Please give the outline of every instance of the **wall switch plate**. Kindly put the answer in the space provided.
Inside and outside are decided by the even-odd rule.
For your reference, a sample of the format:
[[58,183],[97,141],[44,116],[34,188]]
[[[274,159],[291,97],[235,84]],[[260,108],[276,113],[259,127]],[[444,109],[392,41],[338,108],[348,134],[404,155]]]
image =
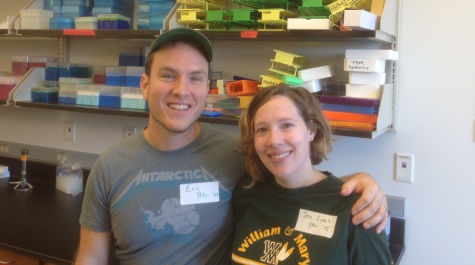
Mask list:
[[73,121],[65,121],[64,124],[64,140],[70,142],[75,142],[75,122]]
[[406,182],[413,183],[414,181],[414,155],[412,154],[407,154],[397,153],[396,156],[396,178],[395,176],[396,181]]

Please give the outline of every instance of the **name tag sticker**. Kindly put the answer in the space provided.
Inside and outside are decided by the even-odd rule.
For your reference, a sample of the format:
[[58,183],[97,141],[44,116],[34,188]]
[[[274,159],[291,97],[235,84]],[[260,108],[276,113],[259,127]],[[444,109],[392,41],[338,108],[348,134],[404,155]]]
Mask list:
[[333,236],[335,227],[336,226],[337,216],[333,216],[316,212],[310,211],[304,209],[300,209],[299,215],[295,229],[299,231],[319,236],[330,238]]
[[180,184],[180,201],[181,205],[198,204],[215,202],[219,202],[219,184],[218,180],[213,182],[192,183],[184,184]]

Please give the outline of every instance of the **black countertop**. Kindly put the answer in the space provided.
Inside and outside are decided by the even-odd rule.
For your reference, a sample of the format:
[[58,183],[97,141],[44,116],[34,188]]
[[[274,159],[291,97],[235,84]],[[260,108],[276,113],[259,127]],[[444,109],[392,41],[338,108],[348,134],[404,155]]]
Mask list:
[[1,211],[0,224],[1,229],[0,238],[0,248],[36,258],[43,261],[48,261],[57,264],[71,264],[79,241],[79,217],[83,195],[72,196],[56,190],[53,186],[46,185],[39,182],[31,181],[29,182],[35,186],[32,190],[27,192],[13,190],[14,185],[9,184],[9,179],[0,179],[0,213]]
[[[13,190],[15,185],[8,183],[12,181],[17,181],[21,171],[21,161],[17,158],[0,156],[0,164],[9,166],[11,178],[0,178],[0,248],[23,255],[58,264],[71,264],[78,246],[80,229],[79,218],[83,198],[83,194],[72,196],[55,189],[56,171],[56,165],[34,161],[28,161],[27,168],[28,181],[35,187],[31,190],[26,192]],[[84,183],[89,171],[83,169]]]

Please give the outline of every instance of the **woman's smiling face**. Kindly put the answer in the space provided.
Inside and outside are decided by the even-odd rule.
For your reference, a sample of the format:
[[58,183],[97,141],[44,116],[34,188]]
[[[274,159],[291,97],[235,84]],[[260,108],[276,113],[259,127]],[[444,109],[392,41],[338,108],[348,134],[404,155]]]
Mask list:
[[309,155],[310,149],[310,142],[313,138],[314,134],[306,125],[293,101],[287,97],[278,95],[274,96],[257,110],[254,121],[254,144],[257,153],[262,162],[266,167],[275,177],[278,183],[282,186],[290,188],[298,186],[312,168],[311,160]]

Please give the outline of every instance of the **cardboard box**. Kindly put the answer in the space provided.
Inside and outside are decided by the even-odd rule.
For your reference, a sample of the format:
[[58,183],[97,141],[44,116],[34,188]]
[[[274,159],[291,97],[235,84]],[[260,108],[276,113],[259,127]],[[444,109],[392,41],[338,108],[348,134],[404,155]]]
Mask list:
[[348,9],[344,11],[344,22],[343,20],[344,27],[354,30],[374,30],[376,29],[377,19],[377,15],[364,10],[356,10]]

